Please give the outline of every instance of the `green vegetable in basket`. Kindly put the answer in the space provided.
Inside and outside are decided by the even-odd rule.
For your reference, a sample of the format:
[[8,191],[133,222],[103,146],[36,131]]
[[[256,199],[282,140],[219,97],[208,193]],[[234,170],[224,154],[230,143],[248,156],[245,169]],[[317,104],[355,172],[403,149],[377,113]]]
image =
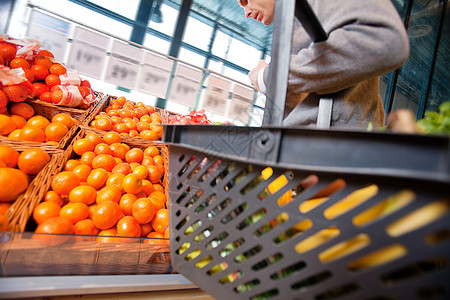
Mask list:
[[434,112],[430,111],[425,113],[425,117],[417,122],[417,125],[420,131],[427,134],[441,134],[450,135],[450,101],[442,103],[439,107],[439,112]]

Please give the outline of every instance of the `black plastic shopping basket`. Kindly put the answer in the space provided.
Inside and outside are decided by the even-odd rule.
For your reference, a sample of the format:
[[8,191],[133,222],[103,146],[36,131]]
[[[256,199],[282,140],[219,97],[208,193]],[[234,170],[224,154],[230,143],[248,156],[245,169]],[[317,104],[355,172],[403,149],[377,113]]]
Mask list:
[[[320,129],[282,128],[276,122],[282,116],[281,112],[262,127],[247,127],[212,125],[166,125],[163,141],[169,145],[169,181],[171,261],[174,269],[218,299],[450,299],[450,137],[391,133]],[[268,100],[283,101],[288,75],[273,70],[288,70],[287,61],[277,59],[286,49],[281,40],[274,41],[272,80],[277,84],[268,95]],[[289,29],[281,20],[293,19],[295,0],[276,1],[275,31]]]

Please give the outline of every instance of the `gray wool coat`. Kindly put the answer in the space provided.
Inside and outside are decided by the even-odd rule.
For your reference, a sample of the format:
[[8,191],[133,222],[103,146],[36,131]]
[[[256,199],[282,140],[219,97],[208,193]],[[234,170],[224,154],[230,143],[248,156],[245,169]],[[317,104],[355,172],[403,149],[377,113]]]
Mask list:
[[[287,99],[286,100],[284,125],[289,127],[304,126],[316,126],[318,111],[318,103],[321,95],[332,94],[334,100],[331,126],[366,130],[370,122],[376,127],[384,125],[384,111],[382,102],[379,92],[379,76],[400,67],[407,60],[409,53],[409,41],[404,25],[391,0],[308,0],[308,1],[328,35],[328,40],[318,43],[313,43],[298,21],[294,22],[294,26]],[[265,77],[267,77],[267,67]]]

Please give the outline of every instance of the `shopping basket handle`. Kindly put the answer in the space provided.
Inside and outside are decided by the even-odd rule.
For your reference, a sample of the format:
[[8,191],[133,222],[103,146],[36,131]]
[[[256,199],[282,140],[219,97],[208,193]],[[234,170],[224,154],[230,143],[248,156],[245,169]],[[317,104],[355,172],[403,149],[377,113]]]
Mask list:
[[267,90],[263,121],[263,126],[281,126],[284,118],[284,109],[287,92],[287,88],[291,50],[291,43],[294,14],[310,37],[315,42],[319,42],[327,40],[327,36],[321,24],[306,0],[275,0],[275,11],[273,23],[273,34],[271,56],[272,60],[269,66]]

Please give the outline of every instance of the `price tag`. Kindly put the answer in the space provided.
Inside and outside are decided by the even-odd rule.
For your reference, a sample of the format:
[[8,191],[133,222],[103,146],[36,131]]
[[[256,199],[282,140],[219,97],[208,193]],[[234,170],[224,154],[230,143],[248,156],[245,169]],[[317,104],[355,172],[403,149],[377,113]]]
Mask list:
[[231,119],[239,121],[247,124],[249,118],[252,106],[253,99],[255,91],[252,89],[241,85],[235,84],[233,89],[233,93],[231,101],[229,102],[229,106],[227,110],[227,117]]
[[138,82],[138,90],[142,92],[150,94],[156,97],[162,98],[166,98],[167,90],[170,78],[173,65],[173,60],[167,58],[162,56],[147,52],[145,57],[144,66],[140,70]]
[[170,100],[177,103],[182,104],[189,107],[195,107],[197,97],[203,72],[201,70],[193,68],[189,66],[179,63],[176,70],[170,93]]
[[208,76],[206,91],[203,98],[202,104],[202,108],[209,112],[225,116],[227,105],[229,101],[228,100],[231,84],[229,80],[214,75]]
[[138,72],[140,68],[140,64],[144,53],[143,50],[133,46],[118,41],[114,41],[111,56],[107,66],[105,77],[106,82],[130,89],[134,89],[137,81]]
[[71,28],[71,24],[34,10],[33,10],[27,30],[27,36],[32,39],[38,40],[41,44],[41,48],[52,52],[55,57],[55,59],[62,62],[65,58],[68,42],[68,35]]
[[110,42],[110,38],[83,28],[77,27],[75,31],[72,45],[68,60],[68,67],[76,70],[81,73],[97,79],[101,78],[102,73],[105,63],[107,50]]

